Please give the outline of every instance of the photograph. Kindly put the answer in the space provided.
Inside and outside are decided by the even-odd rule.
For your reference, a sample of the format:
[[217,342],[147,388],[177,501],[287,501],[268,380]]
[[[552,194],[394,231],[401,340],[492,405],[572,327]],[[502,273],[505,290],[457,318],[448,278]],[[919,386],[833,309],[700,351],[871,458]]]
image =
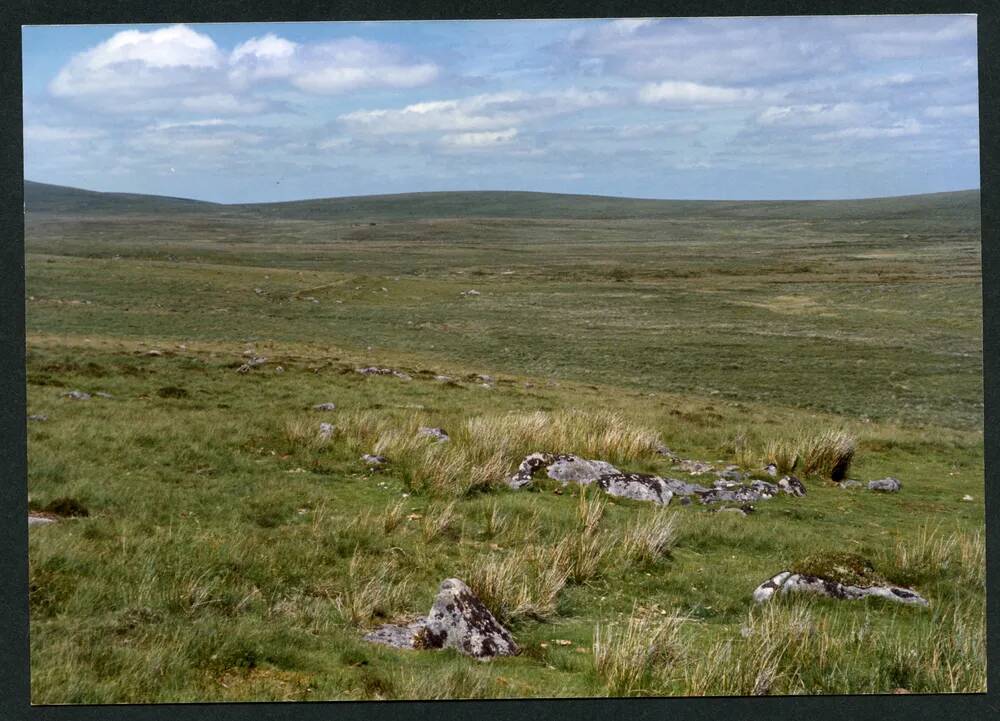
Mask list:
[[832,695],[985,694],[987,689],[982,240],[977,16],[973,14],[857,15],[77,24],[22,25],[24,337],[30,704],[39,705]]

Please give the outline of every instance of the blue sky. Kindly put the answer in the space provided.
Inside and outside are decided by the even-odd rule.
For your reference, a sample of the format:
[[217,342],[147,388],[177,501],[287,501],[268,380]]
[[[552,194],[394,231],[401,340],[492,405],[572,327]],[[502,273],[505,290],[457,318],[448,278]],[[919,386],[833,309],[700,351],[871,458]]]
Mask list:
[[976,21],[971,15],[781,18],[295,23],[25,27],[23,33],[25,178],[98,190],[152,193],[226,202],[246,202],[414,191],[510,189],[659,198],[727,199],[869,197],[979,187]]

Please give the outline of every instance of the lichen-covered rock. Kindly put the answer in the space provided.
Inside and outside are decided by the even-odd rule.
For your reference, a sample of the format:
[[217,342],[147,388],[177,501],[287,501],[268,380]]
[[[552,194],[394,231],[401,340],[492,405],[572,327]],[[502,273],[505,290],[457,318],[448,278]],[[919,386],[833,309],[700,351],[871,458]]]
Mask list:
[[334,432],[335,428],[332,424],[323,422],[325,423],[320,423],[319,429],[318,436],[321,440],[326,441],[330,440]]
[[449,436],[443,429],[434,427],[420,427],[417,432],[420,435],[429,436],[439,442],[445,442],[450,440]]
[[862,483],[856,480],[847,479],[843,481],[838,484],[840,488],[846,489],[862,487]]
[[804,496],[806,493],[806,489],[803,483],[795,476],[785,476],[778,481],[778,486],[782,492],[790,495],[799,496]]
[[668,505],[673,496],[664,479],[657,476],[633,473],[615,473],[601,476],[598,480],[599,487],[610,495],[643,501],[647,501],[662,505]]
[[583,459],[573,455],[557,457],[545,470],[548,477],[566,484],[571,482],[586,485],[592,483],[604,475],[620,473],[617,468],[604,461]]
[[362,375],[369,376],[392,376],[407,381],[412,380],[411,376],[405,372],[389,368],[373,367],[356,368],[356,372]]
[[714,466],[708,463],[700,461],[688,459],[680,461],[679,466],[680,470],[687,472],[691,475],[701,475],[710,472],[714,470]]
[[701,503],[708,504],[721,502],[744,503],[750,503],[771,498],[779,492],[779,486],[760,480],[754,480],[749,485],[738,484],[721,480],[715,482],[713,488],[697,493]]
[[364,454],[361,459],[370,466],[377,467],[381,466],[387,463],[387,459],[385,456],[369,454]]
[[486,660],[503,655],[516,655],[519,650],[510,632],[501,625],[481,601],[463,581],[451,577],[443,581],[423,629],[419,630],[415,637],[414,646],[418,648],[453,648],[464,654],[480,660]]
[[364,640],[374,643],[402,649],[415,649],[415,639],[426,627],[428,622],[426,617],[407,624],[386,624],[365,635]]
[[925,606],[929,605],[926,599],[913,590],[889,585],[855,586],[820,577],[783,571],[763,583],[754,590],[753,599],[759,603],[769,601],[777,592],[782,594],[796,592],[810,593],[843,600],[855,600],[871,596],[876,596],[900,603]]
[[516,473],[507,479],[507,485],[516,490],[526,488],[532,484],[534,474],[539,470],[549,465],[553,462],[554,456],[551,454],[535,452],[526,456],[519,466]]
[[772,463],[765,466],[762,470],[770,476],[773,477],[777,477],[778,469],[776,465]]
[[897,479],[890,477],[871,481],[866,485],[869,490],[880,492],[898,492],[901,488],[901,482]]
[[712,490],[699,484],[688,483],[680,480],[669,478],[664,479],[664,481],[668,489],[675,495],[684,497],[684,500],[690,501],[690,497],[699,494],[708,492]]

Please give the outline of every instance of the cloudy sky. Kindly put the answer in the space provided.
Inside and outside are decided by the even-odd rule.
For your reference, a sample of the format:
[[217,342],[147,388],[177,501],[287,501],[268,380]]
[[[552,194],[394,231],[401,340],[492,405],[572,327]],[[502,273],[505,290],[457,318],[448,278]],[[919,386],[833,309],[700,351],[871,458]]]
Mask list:
[[231,202],[454,189],[512,189],[665,198],[825,198],[878,196],[972,188],[979,186],[976,32],[975,17],[938,15],[807,18],[400,22],[28,27],[23,35],[25,178],[99,190],[153,193]]

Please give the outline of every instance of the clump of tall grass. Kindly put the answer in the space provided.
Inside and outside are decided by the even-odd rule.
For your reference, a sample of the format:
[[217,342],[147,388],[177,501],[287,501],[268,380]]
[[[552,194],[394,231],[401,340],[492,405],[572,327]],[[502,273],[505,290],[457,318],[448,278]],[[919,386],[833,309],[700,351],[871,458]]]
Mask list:
[[486,535],[491,538],[495,537],[503,533],[508,527],[510,523],[510,519],[508,515],[502,512],[498,502],[493,501],[489,509],[489,514],[486,520]]
[[597,530],[597,528],[604,515],[608,503],[603,499],[599,497],[589,499],[585,486],[583,486],[579,495],[578,512],[581,533],[588,536],[593,535]]
[[492,556],[484,561],[480,559],[469,568],[465,577],[466,582],[502,624],[528,618],[539,620],[548,619],[555,614],[558,596],[568,579],[562,550],[527,546],[511,552],[504,556]]
[[287,419],[283,425],[283,434],[285,442],[290,450],[318,450],[329,444],[331,440],[331,435],[323,434],[317,421],[302,419]]
[[835,481],[841,481],[846,477],[856,451],[857,443],[854,436],[844,431],[826,431],[802,440],[800,445],[803,464],[803,474],[829,478]]
[[605,558],[612,548],[608,540],[603,534],[593,533],[583,533],[567,536],[559,545],[559,555],[558,559],[567,576],[567,580],[577,584],[584,583],[599,574]]
[[426,512],[421,525],[424,542],[430,542],[438,538],[455,534],[455,521],[459,518],[455,511],[455,502],[453,501],[445,506],[433,507]]
[[648,687],[654,675],[666,675],[682,654],[679,637],[684,619],[675,615],[664,617],[640,613],[633,607],[633,612],[626,622],[599,624],[594,628],[593,655],[595,673],[604,682],[609,696],[630,696],[650,691]]
[[678,533],[678,525],[676,512],[663,509],[647,513],[645,517],[638,517],[626,527],[617,540],[617,544],[620,556],[625,562],[642,566],[651,565],[669,553],[677,539]]
[[982,532],[968,533],[957,531],[947,533],[938,526],[925,525],[920,527],[914,536],[898,540],[891,548],[884,559],[885,565],[893,569],[896,577],[905,582],[918,582],[922,580],[948,574],[955,575],[963,582],[981,585],[985,582],[985,542]]
[[764,465],[774,465],[778,473],[784,475],[793,473],[800,460],[799,450],[797,444],[786,439],[771,439],[764,444],[763,457]]
[[372,568],[369,560],[359,553],[355,553],[350,562],[347,577],[349,587],[334,597],[334,606],[344,620],[359,626],[367,625],[376,617],[387,618],[400,608],[407,598],[409,584],[407,579],[396,579],[390,564],[384,562]]

